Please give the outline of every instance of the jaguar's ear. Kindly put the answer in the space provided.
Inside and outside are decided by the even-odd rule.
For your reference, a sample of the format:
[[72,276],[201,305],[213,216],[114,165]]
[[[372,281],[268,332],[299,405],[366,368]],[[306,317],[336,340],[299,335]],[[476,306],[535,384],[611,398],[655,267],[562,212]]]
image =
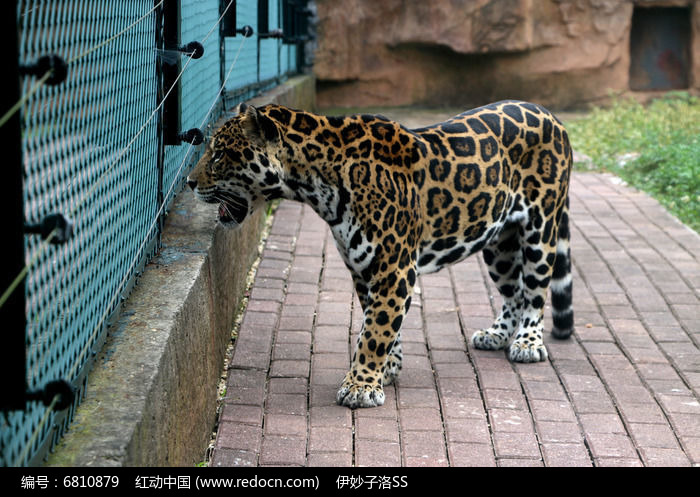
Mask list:
[[275,142],[279,140],[280,136],[279,132],[273,120],[263,114],[255,107],[243,103],[239,105],[239,113],[244,131],[248,138],[263,145],[267,142]]

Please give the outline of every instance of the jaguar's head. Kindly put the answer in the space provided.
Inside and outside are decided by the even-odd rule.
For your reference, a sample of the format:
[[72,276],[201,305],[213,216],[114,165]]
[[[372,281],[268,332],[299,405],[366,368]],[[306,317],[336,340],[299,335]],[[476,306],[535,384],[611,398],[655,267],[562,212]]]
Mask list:
[[214,135],[208,144],[206,151],[187,178],[187,182],[198,199],[206,203],[219,203],[218,216],[219,222],[226,227],[233,228],[237,227],[260,206],[264,205],[266,201],[280,196],[281,168],[277,152],[280,141],[279,132],[274,122],[253,106],[240,104],[237,115],[225,123]]

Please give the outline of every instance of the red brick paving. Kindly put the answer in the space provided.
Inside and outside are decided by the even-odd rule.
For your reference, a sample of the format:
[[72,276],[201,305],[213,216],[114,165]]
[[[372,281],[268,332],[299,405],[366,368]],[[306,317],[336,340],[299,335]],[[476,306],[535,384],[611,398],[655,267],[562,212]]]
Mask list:
[[466,344],[474,329],[490,325],[499,301],[478,255],[436,274],[420,277],[420,289],[403,327],[404,367],[397,385],[387,387],[384,407],[354,411],[335,405],[335,393],[349,365],[351,347],[362,320],[350,278],[336,250],[327,226],[308,206],[284,201],[277,210],[256,276],[228,372],[228,385],[211,466],[688,466],[700,464],[700,237],[667,214],[655,201],[600,174],[574,174],[571,194],[576,331],[569,341],[546,339],[551,359],[539,364],[511,364],[502,352],[477,351]]

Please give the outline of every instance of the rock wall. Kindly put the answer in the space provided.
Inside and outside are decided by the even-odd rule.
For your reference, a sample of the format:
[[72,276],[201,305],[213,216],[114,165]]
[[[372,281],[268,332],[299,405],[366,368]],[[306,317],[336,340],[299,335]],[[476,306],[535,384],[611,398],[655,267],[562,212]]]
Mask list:
[[[314,70],[318,83],[317,101],[320,107],[388,106],[413,104],[469,106],[504,98],[528,99],[556,108],[580,107],[607,97],[610,91],[623,91],[629,88],[629,37],[634,4],[694,6],[693,15],[693,42],[697,48],[700,30],[700,0],[637,1],[621,0],[369,0],[317,0],[318,26]],[[700,82],[700,63],[696,60],[692,68],[693,81]],[[695,49],[695,58],[700,60],[700,50]]]

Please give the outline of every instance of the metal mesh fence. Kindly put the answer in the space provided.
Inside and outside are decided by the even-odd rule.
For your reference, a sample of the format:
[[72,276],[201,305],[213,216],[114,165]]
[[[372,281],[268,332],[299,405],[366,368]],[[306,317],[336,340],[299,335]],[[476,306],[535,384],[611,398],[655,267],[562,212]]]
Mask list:
[[[288,74],[297,70],[296,65],[280,62],[283,51],[289,61],[290,45],[281,39],[247,39],[241,35],[222,38],[223,12],[234,13],[236,26],[257,25],[258,2],[250,0],[186,0],[76,1],[22,0],[16,3],[19,66],[30,66],[47,53],[57,55],[67,64],[67,77],[54,87],[28,75],[21,78],[21,164],[12,165],[23,169],[23,209],[26,222],[38,222],[49,213],[62,213],[73,221],[73,236],[62,245],[49,245],[39,236],[25,236],[25,263],[28,269],[24,283],[26,324],[26,383],[28,391],[40,391],[48,382],[62,378],[80,393],[91,363],[139,272],[158,248],[160,220],[202,148],[186,143],[168,146],[163,140],[163,114],[177,109],[180,129],[199,128],[203,131],[220,116],[226,102],[235,103],[266,86],[279,83]],[[27,402],[24,410],[4,409],[0,415],[0,465],[36,464],[66,426],[80,399],[76,397],[72,407],[59,412],[38,402]],[[178,8],[178,38],[182,44],[197,40],[204,46],[204,56],[196,59],[164,45],[162,34],[169,17],[162,12],[168,8]],[[160,68],[164,59],[179,58],[180,72],[173,97],[178,103],[169,110],[164,109],[171,87],[164,87]],[[281,26],[283,1],[268,0],[270,26]],[[239,50],[239,60],[228,81],[223,80]],[[261,46],[278,55],[260,57]]]

